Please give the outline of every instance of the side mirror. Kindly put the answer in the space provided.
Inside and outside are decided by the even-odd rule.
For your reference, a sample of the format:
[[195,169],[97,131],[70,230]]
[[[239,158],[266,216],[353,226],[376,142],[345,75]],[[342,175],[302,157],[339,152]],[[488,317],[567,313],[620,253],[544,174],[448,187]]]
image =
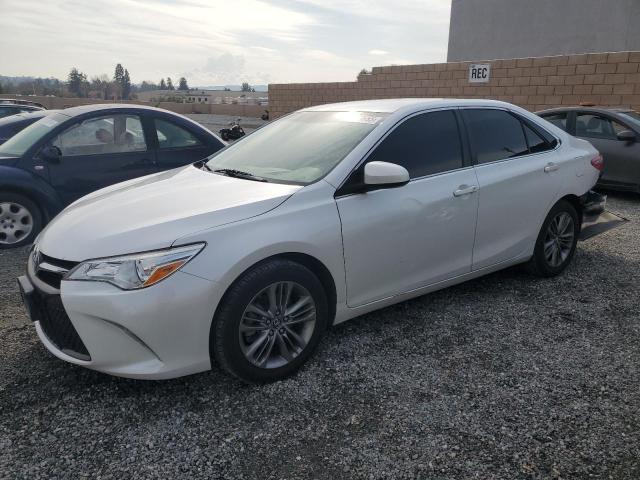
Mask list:
[[48,145],[43,148],[40,153],[41,158],[50,162],[55,163],[59,163],[62,157],[62,153],[60,149],[53,145]]
[[636,133],[630,130],[626,130],[619,132],[617,135],[617,139],[621,141],[629,142],[633,142],[637,141],[637,137]]
[[364,171],[364,184],[370,186],[383,188],[387,188],[405,185],[410,179],[407,169],[399,165],[392,163],[377,161],[366,163]]

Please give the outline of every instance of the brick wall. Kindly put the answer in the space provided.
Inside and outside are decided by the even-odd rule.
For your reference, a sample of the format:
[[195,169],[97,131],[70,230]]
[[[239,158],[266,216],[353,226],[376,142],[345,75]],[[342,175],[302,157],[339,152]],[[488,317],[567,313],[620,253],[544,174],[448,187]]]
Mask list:
[[[385,98],[415,97],[483,98],[501,100],[516,104],[532,111],[563,105],[575,105],[585,101],[605,106],[622,106],[640,109],[640,52],[603,53],[471,62],[374,67],[371,74],[359,75],[357,82],[312,83],[300,84],[269,84],[269,108],[272,118],[307,106],[344,101]],[[468,82],[469,63],[491,63],[491,78],[488,84],[472,84]]]

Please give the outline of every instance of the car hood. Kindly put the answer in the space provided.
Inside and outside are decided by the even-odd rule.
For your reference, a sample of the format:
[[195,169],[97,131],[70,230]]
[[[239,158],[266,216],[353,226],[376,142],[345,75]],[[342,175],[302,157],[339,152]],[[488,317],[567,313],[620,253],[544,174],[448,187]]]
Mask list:
[[177,238],[210,228],[260,215],[278,206],[301,187],[297,186],[252,181],[222,176],[190,166],[117,184],[95,192],[77,201],[65,209],[47,226],[38,239],[38,248],[46,255],[60,259],[78,261],[95,258],[159,249],[169,247]]

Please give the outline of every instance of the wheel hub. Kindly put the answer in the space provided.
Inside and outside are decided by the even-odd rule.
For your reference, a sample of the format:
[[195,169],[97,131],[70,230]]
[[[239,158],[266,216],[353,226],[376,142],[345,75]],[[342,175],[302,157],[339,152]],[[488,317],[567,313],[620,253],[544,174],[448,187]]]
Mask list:
[[277,368],[287,364],[302,352],[311,338],[315,327],[316,313],[315,302],[306,288],[294,282],[278,282],[268,286],[256,295],[246,308],[239,326],[239,336],[240,346],[245,358],[255,365],[261,368]]
[[569,256],[573,247],[575,234],[574,229],[574,219],[566,212],[561,212],[553,218],[548,227],[544,242],[544,250],[545,258],[548,264],[553,267],[559,267]]
[[33,218],[32,214],[27,208],[20,204],[15,202],[0,202],[0,244],[13,244],[17,243],[29,235],[33,229]]

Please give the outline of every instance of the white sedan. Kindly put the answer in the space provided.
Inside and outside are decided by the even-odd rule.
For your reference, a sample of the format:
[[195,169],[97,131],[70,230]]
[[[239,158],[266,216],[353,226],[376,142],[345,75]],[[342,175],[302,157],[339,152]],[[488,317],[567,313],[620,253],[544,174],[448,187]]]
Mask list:
[[526,110],[506,103],[483,100],[402,99],[355,102],[312,107],[287,115],[197,164],[114,185],[81,198],[53,220],[34,243],[26,275],[18,280],[29,312],[41,341],[54,355],[69,362],[114,375],[147,379],[169,378],[210,370],[215,360],[225,370],[247,382],[268,382],[288,376],[308,360],[328,327],[379,308],[521,263],[534,273],[548,277],[562,272],[573,258],[580,229],[583,202],[602,170],[602,158],[588,142],[574,138]]

